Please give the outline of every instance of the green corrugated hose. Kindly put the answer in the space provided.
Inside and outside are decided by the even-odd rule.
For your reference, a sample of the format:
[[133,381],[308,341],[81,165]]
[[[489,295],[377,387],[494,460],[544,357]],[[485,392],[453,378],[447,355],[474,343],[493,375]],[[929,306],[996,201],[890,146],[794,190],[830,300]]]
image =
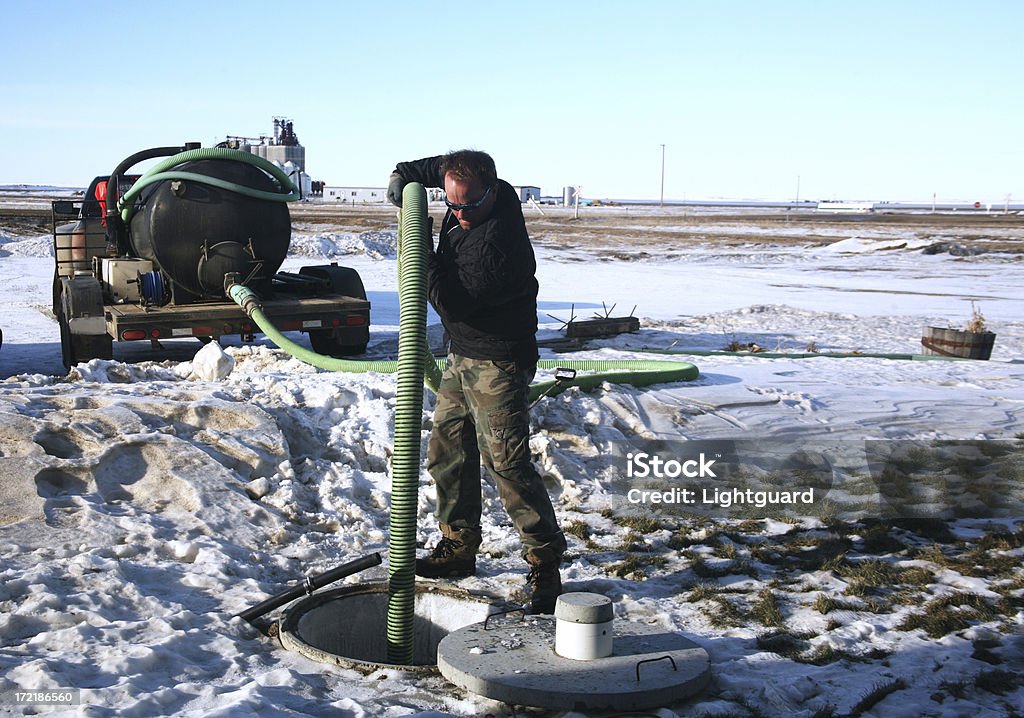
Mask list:
[[[695,380],[699,375],[699,369],[691,363],[665,360],[539,360],[538,367],[542,369],[562,368],[599,373],[577,375],[574,380],[560,382],[550,381],[531,385],[530,401],[547,392],[550,397],[574,385],[588,391],[606,382],[645,386],[653,384]],[[281,349],[304,362],[325,370],[358,373],[371,372],[394,373],[399,371],[400,360],[361,360],[341,359],[319,354],[289,339],[272,324],[263,311],[258,296],[247,287],[236,284],[229,287],[228,296],[239,304],[265,335]],[[425,384],[436,393],[446,360],[434,358],[424,345],[420,351]]]
[[389,578],[389,597],[387,615],[387,654],[389,663],[409,665],[413,662],[413,629],[415,610],[415,552],[422,421],[424,369],[426,363],[437,366],[434,361],[425,362],[427,297],[425,253],[422,249],[424,240],[429,241],[425,188],[417,182],[404,187],[399,224],[398,259],[400,312],[397,386],[393,454],[388,562]]
[[[134,200],[145,187],[164,180],[179,179],[189,180],[213,186],[247,196],[268,201],[293,201],[299,199],[299,191],[294,185],[288,175],[275,164],[263,158],[245,151],[222,148],[202,148],[183,152],[172,156],[160,162],[144,174],[118,202],[118,208],[125,223],[129,221],[134,211]],[[252,165],[268,173],[280,184],[281,192],[264,191],[202,174],[184,171],[173,171],[172,168],[189,161],[219,159],[237,161]]]
[[[281,349],[303,362],[328,371],[359,373],[371,372],[394,373],[399,371],[399,361],[391,360],[361,360],[341,359],[320,354],[291,340],[275,327],[263,311],[260,299],[252,290],[240,283],[229,286],[227,296],[238,303],[264,334],[269,339]],[[436,360],[430,355],[430,362],[434,364],[434,371],[438,376],[445,360]],[[429,383],[429,372],[426,380],[428,386],[436,390],[436,386]]]

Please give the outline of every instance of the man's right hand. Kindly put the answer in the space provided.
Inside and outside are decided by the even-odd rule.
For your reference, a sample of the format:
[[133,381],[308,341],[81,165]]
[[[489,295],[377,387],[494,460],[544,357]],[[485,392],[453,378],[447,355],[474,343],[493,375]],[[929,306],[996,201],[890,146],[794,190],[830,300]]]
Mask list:
[[387,193],[387,198],[394,206],[402,208],[402,196],[403,190],[407,182],[403,176],[397,172],[393,172],[390,177]]

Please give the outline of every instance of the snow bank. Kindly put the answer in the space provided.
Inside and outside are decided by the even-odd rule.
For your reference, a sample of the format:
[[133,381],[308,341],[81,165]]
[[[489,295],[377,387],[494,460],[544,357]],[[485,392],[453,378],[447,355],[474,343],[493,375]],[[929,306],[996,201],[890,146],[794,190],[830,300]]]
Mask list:
[[330,260],[348,257],[354,255],[365,255],[374,259],[393,258],[397,256],[397,232],[372,230],[358,233],[332,232],[312,234],[293,234],[289,252],[290,257],[307,257]]
[[45,236],[26,239],[0,236],[0,257],[8,256],[37,257],[53,257],[53,242],[51,237]]
[[855,236],[840,240],[818,248],[814,251],[821,253],[858,254],[885,251],[921,249],[934,244],[934,240],[928,239],[909,238],[901,239],[874,239]]

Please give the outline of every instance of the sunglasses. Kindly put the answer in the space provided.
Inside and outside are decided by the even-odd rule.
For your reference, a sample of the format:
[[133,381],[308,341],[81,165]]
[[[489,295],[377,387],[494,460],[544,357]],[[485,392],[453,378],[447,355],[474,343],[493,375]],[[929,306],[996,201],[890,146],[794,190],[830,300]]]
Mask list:
[[464,211],[476,209],[484,203],[495,186],[491,185],[478,200],[467,203],[452,203],[446,197],[444,201],[447,207],[453,211]]

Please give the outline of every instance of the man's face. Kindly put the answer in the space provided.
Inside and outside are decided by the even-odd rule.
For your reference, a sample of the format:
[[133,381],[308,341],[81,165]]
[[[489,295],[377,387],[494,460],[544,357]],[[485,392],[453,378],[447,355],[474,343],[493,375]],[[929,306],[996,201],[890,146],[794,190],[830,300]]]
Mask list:
[[457,219],[461,228],[468,230],[480,224],[490,217],[495,203],[495,191],[485,186],[474,180],[465,181],[457,179],[449,172],[445,177],[444,187],[448,202],[453,205],[474,204],[484,197],[484,201],[477,207],[469,209],[451,209]]

